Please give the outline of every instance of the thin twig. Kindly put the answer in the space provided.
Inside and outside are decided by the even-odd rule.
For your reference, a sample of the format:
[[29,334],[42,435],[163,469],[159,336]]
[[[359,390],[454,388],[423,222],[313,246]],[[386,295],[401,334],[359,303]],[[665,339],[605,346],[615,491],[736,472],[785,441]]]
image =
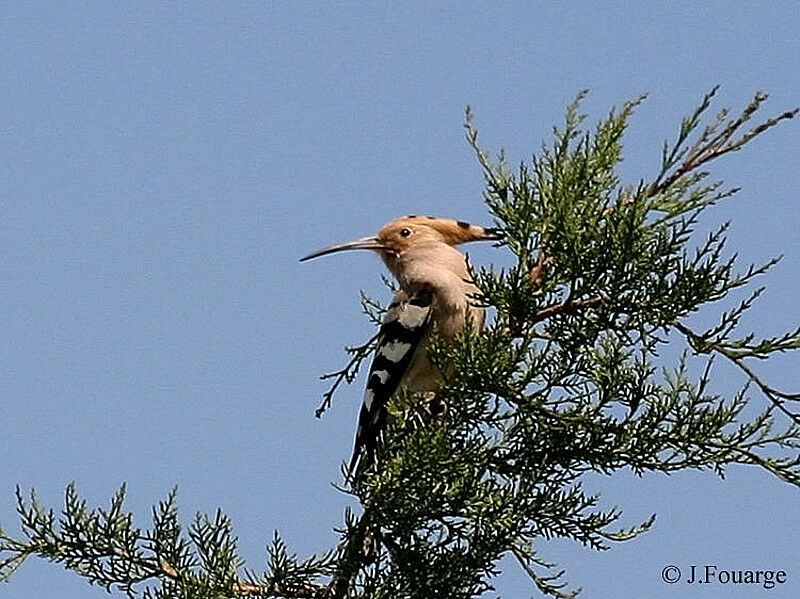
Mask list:
[[748,120],[763,101],[767,98],[766,94],[758,93],[752,102],[738,118],[729,122],[725,128],[715,137],[709,141],[704,135],[689,151],[685,161],[666,178],[662,182],[657,181],[645,190],[648,197],[664,192],[686,175],[695,170],[704,164],[725,154],[737,150],[754,137],[784,120],[793,118],[800,112],[800,108],[787,111],[776,117],[770,119],[752,129],[737,139],[731,139],[738,128]]
[[[800,393],[789,393],[781,391],[767,384],[746,364],[742,358],[721,345],[704,340],[701,336],[679,321],[675,321],[672,325],[686,336],[694,348],[700,353],[708,353],[715,351],[729,360],[748,376],[750,380],[758,386],[764,394],[775,406],[795,423],[800,424],[800,414],[792,412],[784,406],[784,401],[800,401]],[[598,296],[590,299],[573,302],[566,302],[549,306],[537,312],[531,320],[532,325],[558,314],[573,313],[584,308],[599,305],[610,298]]]
[[783,392],[768,385],[737,355],[718,343],[710,342],[679,321],[675,321],[672,326],[685,335],[698,353],[708,353],[715,351],[729,360],[747,375],[751,381],[757,385],[768,399],[782,412],[794,422],[800,425],[800,414],[791,412],[783,405],[785,400],[794,401],[800,401],[800,394],[792,394]]
[[370,352],[380,333],[378,332],[364,344],[360,346],[346,348],[349,353],[353,354],[353,358],[348,363],[345,367],[340,370],[322,375],[319,379],[324,380],[336,377],[331,387],[323,395],[323,400],[321,404],[315,412],[315,417],[320,418],[325,411],[330,407],[334,393],[340,384],[345,380],[349,383],[353,381],[358,372],[360,365],[363,360]]

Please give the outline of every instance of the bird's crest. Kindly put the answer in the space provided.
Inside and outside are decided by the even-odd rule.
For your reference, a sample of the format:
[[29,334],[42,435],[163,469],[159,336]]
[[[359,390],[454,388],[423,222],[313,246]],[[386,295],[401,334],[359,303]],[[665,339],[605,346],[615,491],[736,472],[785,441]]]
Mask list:
[[410,215],[392,221],[383,226],[376,237],[381,244],[397,252],[417,244],[436,241],[445,243],[452,246],[473,241],[500,239],[498,230],[452,219]]

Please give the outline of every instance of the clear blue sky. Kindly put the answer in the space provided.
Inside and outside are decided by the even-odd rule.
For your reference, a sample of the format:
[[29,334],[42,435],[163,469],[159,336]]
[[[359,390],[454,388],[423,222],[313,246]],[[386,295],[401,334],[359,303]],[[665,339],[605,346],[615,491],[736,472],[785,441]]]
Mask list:
[[[592,89],[585,106],[595,117],[643,90],[652,94],[631,122],[623,173],[631,181],[654,175],[662,141],[712,84],[722,83],[721,105],[742,106],[758,88],[773,93],[765,112],[775,113],[800,104],[800,14],[795,3],[758,2],[576,3],[415,3],[389,9],[385,3],[220,3],[217,7],[179,3],[27,3],[3,7],[0,60],[0,231],[0,304],[2,412],[0,416],[0,523],[15,529],[13,489],[35,487],[46,504],[58,505],[70,480],[94,504],[104,503],[123,480],[129,482],[129,506],[145,526],[151,505],[177,483],[184,521],[220,506],[233,518],[249,568],[259,569],[275,527],[299,554],[330,547],[348,500],[331,486],[350,448],[363,381],[342,390],[329,414],[317,421],[313,414],[325,386],[316,376],[343,363],[342,345],[363,341],[372,332],[358,305],[358,289],[385,295],[377,257],[349,253],[302,265],[297,258],[320,246],[369,234],[396,215],[419,212],[485,222],[480,171],[462,136],[463,106],[473,105],[486,147],[505,147],[514,163],[536,151],[578,89]],[[800,597],[800,492],[752,468],[738,467],[723,482],[706,472],[637,478],[627,473],[588,481],[634,523],[658,512],[653,532],[601,554],[564,542],[540,544],[543,556],[558,560],[587,597]],[[782,252],[787,257],[765,280],[770,289],[746,325],[769,334],[798,321],[800,123],[790,122],[717,165],[715,175],[745,189],[736,200],[716,208],[707,225],[733,218],[732,244],[746,260],[760,261]],[[777,590],[667,585],[659,578],[663,566],[693,564],[756,569],[786,569],[790,582]],[[0,593],[7,599],[53,596],[69,599],[106,596],[58,566],[31,560]],[[798,357],[756,365],[774,384],[799,389]],[[538,596],[511,563],[497,590],[506,598]],[[718,390],[731,393],[742,379],[721,367]],[[475,262],[508,261],[500,250],[472,249]]]

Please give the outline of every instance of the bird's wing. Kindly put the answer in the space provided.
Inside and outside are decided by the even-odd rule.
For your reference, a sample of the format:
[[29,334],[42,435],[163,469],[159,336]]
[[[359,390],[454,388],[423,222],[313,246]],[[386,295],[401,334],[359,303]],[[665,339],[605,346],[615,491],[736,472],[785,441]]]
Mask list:
[[420,343],[429,322],[433,295],[430,289],[424,288],[410,295],[401,290],[395,297],[387,312],[380,329],[374,358],[369,372],[355,439],[354,450],[349,469],[350,476],[354,475],[363,450],[365,451],[369,460],[373,460],[378,441],[386,423],[388,401],[398,388]]

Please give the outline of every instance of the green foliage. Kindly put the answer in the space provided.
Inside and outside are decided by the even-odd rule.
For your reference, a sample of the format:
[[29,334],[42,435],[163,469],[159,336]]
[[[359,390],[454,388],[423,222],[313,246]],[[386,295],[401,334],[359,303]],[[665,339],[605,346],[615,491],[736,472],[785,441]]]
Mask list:
[[125,485],[113,496],[109,509],[89,510],[72,485],[67,486],[64,510],[60,517],[42,506],[32,491],[28,501],[17,488],[17,508],[25,540],[18,540],[0,530],[0,552],[8,554],[0,563],[0,580],[7,580],[29,555],[36,555],[60,564],[109,591],[120,590],[130,597],[141,596],[147,599],[170,599],[174,598],[213,599],[236,596],[265,597],[285,594],[293,589],[311,588],[318,577],[332,573],[332,553],[300,561],[288,554],[282,540],[276,536],[269,550],[270,573],[261,575],[246,573],[246,581],[240,580],[239,570],[244,564],[237,552],[237,542],[230,520],[219,510],[213,519],[199,513],[185,532],[179,524],[175,489],[153,509],[153,529],[145,532],[132,526],[132,514],[124,510]]
[[[375,466],[367,469],[345,491],[358,497],[364,512],[346,515],[340,546],[331,552],[299,561],[276,534],[264,574],[243,572],[230,521],[219,511],[213,519],[198,515],[184,534],[178,522],[174,492],[154,509],[152,531],[139,531],[123,508],[124,488],[113,498],[110,509],[90,511],[69,486],[63,515],[58,519],[35,500],[18,498],[24,541],[0,533],[0,576],[7,578],[29,554],[61,563],[98,585],[148,597],[266,597],[473,598],[490,590],[501,557],[512,554],[542,594],[572,598],[561,571],[541,558],[536,539],[567,538],[599,551],[645,532],[654,524],[654,516],[629,529],[617,529],[621,510],[600,507],[599,498],[581,485],[587,472],[606,474],[626,468],[636,473],[708,469],[721,476],[731,464],[753,464],[796,486],[800,486],[800,418],[791,408],[800,396],[772,388],[755,373],[750,361],[800,348],[800,328],[765,339],[739,330],[742,316],[752,308],[763,287],[732,303],[731,296],[778,262],[741,267],[725,250],[727,222],[697,241],[699,216],[737,191],[707,180],[706,165],[797,112],[788,112],[741,132],[767,97],[761,93],[735,118],[725,110],[700,129],[716,91],[715,87],[681,124],[676,141],[664,145],[656,178],[623,185],[616,170],[628,121],[643,97],[627,103],[587,131],[580,105],[584,92],[568,108],[565,122],[531,162],[510,170],[502,153],[494,160],[481,147],[468,110],[465,135],[476,151],[486,179],[485,201],[516,264],[506,269],[483,268],[472,273],[480,292],[475,300],[493,309],[494,319],[481,334],[466,329],[451,345],[435,340],[429,356],[448,375],[435,403],[447,407],[442,415],[431,409],[431,397],[399,392],[393,400],[389,425]],[[738,366],[747,383],[728,399],[710,390],[715,357]],[[325,411],[341,381],[351,382],[375,341],[349,349],[351,362],[330,376],[334,381],[317,415]],[[692,329],[686,319],[700,310],[717,310],[718,324],[702,332]],[[682,344],[685,350],[675,365],[661,358],[665,344]],[[376,323],[383,312],[379,303],[364,295],[364,312]],[[752,386],[768,398],[760,410],[747,410]],[[728,310],[716,307],[728,299]]]

